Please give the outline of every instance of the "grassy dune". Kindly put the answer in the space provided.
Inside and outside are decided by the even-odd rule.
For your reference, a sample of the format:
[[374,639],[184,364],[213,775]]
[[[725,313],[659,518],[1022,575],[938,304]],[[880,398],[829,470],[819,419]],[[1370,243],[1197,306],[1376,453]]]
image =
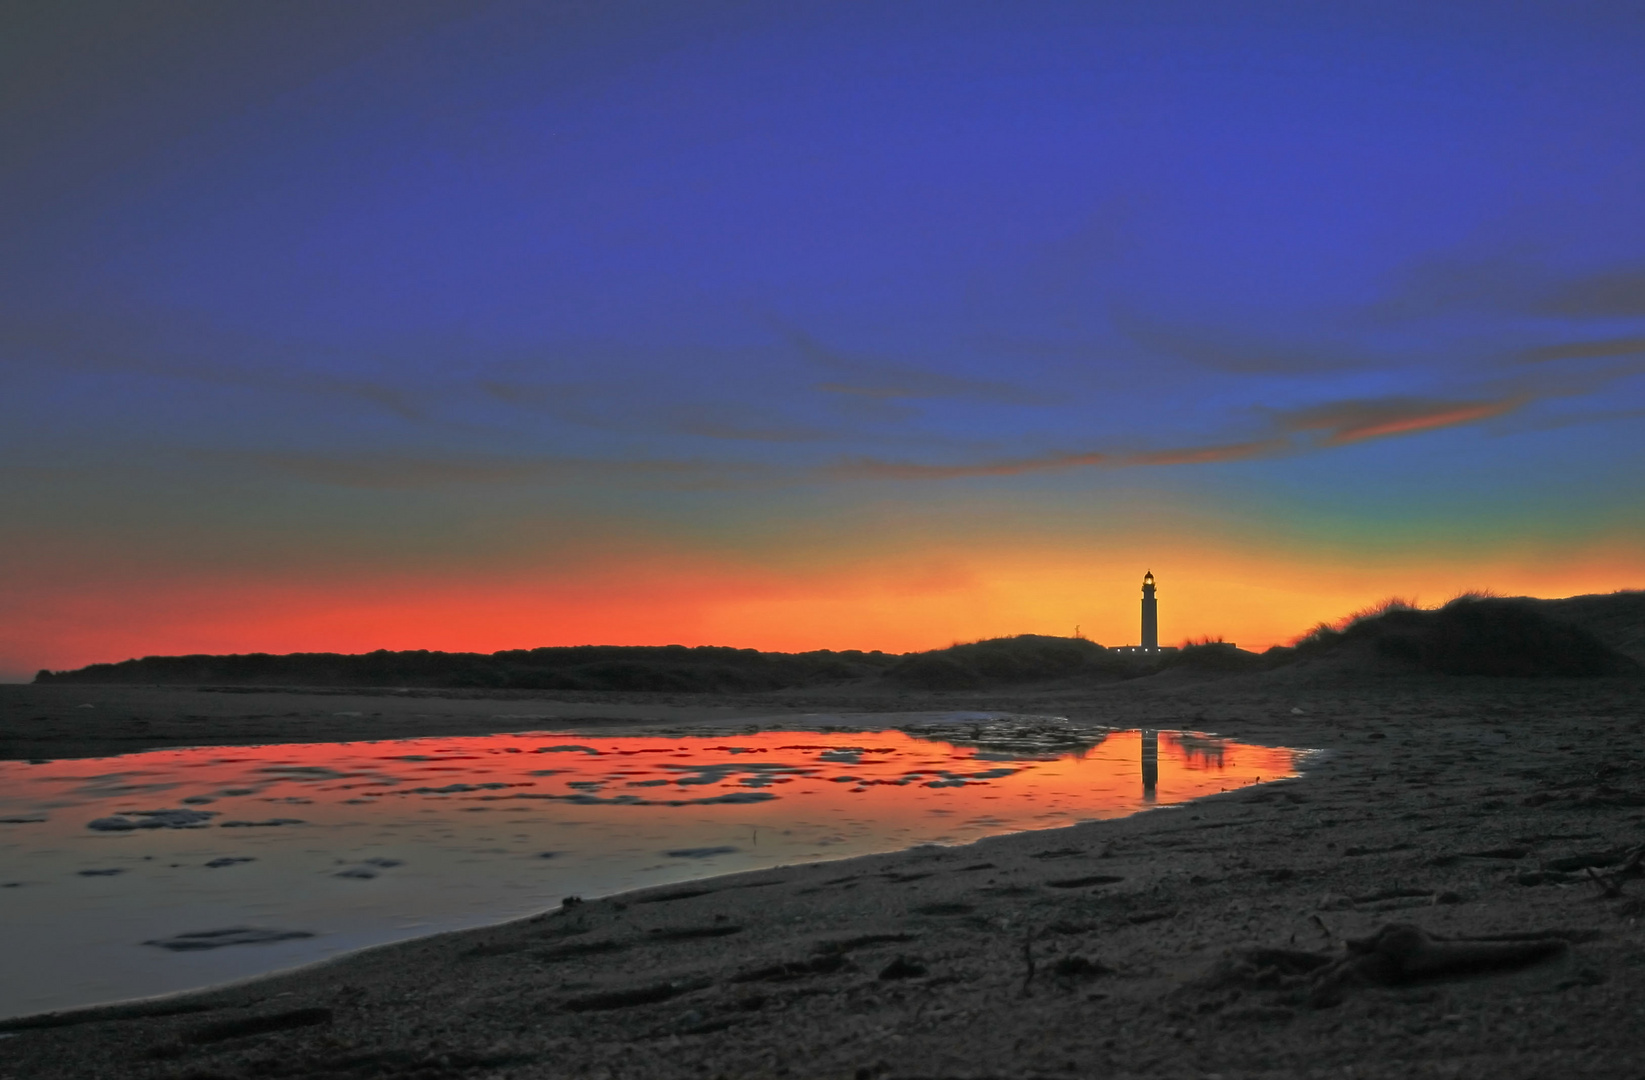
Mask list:
[[904,655],[848,650],[790,654],[712,646],[589,646],[511,650],[488,654],[382,650],[362,655],[323,653],[150,657],[37,675],[36,684],[75,684],[378,687],[694,693],[738,693],[856,684],[933,691],[955,691],[1064,682],[1109,682],[1171,672],[1211,677],[1315,662],[1355,665],[1408,665],[1439,674],[1498,676],[1603,676],[1637,671],[1645,657],[1645,592],[1620,592],[1608,595],[1545,600],[1470,594],[1428,611],[1395,599],[1312,630],[1259,656],[1209,638],[1155,658],[1122,654],[1082,638],[1024,635],[989,639]]

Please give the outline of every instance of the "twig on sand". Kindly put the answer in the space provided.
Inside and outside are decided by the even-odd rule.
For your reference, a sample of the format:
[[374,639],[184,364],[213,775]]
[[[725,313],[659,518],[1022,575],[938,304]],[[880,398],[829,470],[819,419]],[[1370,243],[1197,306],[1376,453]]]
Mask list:
[[1026,970],[1019,996],[1027,997],[1032,996],[1030,985],[1036,974],[1037,964],[1033,949],[1033,945],[1040,933],[1039,929],[1031,928],[1025,933],[1022,947]]
[[1623,861],[1613,870],[1603,874],[1591,866],[1584,868],[1589,880],[1598,888],[1602,899],[1612,899],[1621,898],[1624,894],[1623,887],[1626,880],[1634,877],[1645,876],[1645,866],[1641,866],[1645,858],[1645,843],[1630,849]]
[[1586,873],[1590,881],[1598,888],[1602,899],[1614,899],[1623,897],[1622,881],[1615,875],[1602,875],[1593,868],[1588,866]]

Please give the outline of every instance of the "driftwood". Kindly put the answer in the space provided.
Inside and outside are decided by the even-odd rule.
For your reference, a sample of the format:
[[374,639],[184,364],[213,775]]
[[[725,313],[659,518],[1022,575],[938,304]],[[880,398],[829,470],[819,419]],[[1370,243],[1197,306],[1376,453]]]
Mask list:
[[1427,981],[1518,970],[1560,954],[1570,946],[1566,937],[1554,933],[1483,938],[1441,938],[1411,924],[1386,924],[1368,938],[1345,940],[1345,954],[1340,957],[1298,950],[1257,949],[1240,952],[1213,977],[1213,985],[1242,985],[1283,991],[1287,1001],[1321,1007],[1336,1005],[1353,987],[1398,986]]

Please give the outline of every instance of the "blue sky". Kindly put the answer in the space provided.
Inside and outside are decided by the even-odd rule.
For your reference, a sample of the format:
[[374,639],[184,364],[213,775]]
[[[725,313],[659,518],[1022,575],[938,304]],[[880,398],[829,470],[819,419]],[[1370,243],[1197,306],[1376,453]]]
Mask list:
[[[74,4],[13,14],[0,59],[0,379],[0,482],[9,506],[0,592],[20,614],[0,667],[20,672],[154,650],[514,646],[618,636],[783,647],[904,647],[1082,622],[1121,644],[1142,562],[1178,582],[1179,633],[1275,640],[1367,594],[1488,586],[1545,593],[1638,586],[1645,367],[1644,14],[1625,4],[980,4],[929,4]],[[502,612],[522,580],[553,591],[597,566],[675,583],[687,599],[641,623],[620,597]],[[873,584],[913,552],[954,549],[963,573],[906,608]],[[1294,593],[1237,593],[1279,553],[1310,568]],[[753,567],[783,580],[758,617],[724,608]],[[829,606],[845,582],[859,591],[865,623]],[[211,596],[238,596],[239,617],[213,612]],[[331,574],[330,601],[302,584]]]

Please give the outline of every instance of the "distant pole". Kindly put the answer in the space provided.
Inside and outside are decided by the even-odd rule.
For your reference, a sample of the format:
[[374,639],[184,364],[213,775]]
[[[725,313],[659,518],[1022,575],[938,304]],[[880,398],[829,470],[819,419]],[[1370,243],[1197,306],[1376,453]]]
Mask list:
[[1142,601],[1141,646],[1145,649],[1158,649],[1158,629],[1157,602],[1155,596],[1155,581],[1150,569],[1145,575],[1142,586],[1143,597]]

